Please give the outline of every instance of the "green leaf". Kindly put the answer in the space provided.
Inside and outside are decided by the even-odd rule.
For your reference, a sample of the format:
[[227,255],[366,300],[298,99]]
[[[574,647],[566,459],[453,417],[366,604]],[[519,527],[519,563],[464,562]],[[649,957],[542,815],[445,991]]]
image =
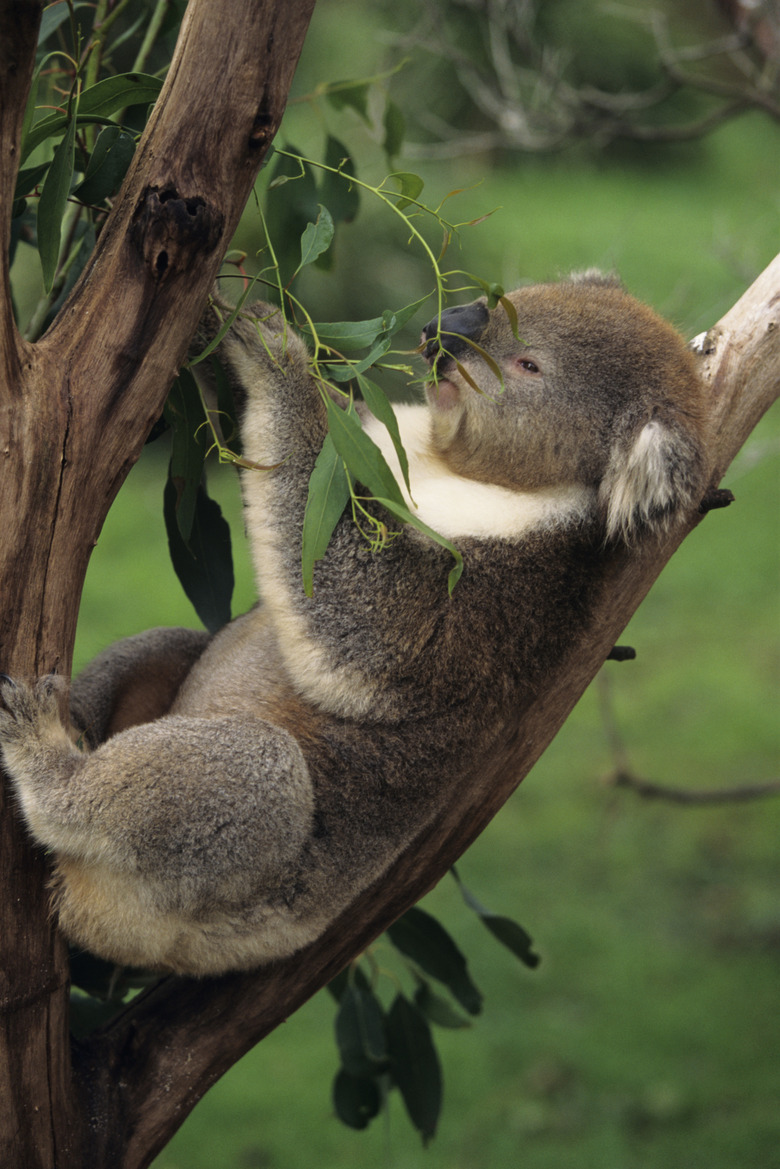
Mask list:
[[327,376],[338,382],[345,382],[351,380],[373,365],[382,356],[388,351],[392,343],[390,337],[381,333],[380,338],[367,355],[356,362],[326,365]]
[[480,1013],[482,1005],[482,995],[469,976],[465,957],[450,936],[434,917],[415,906],[408,911],[388,929],[387,933],[394,945],[415,963],[427,974],[443,983],[469,1014],[476,1015]]
[[371,990],[349,982],[342,995],[335,1021],[336,1040],[343,1068],[352,1076],[361,1077],[378,1075],[386,1069],[388,1060],[384,1023],[384,1014],[381,1004]]
[[471,1022],[454,1009],[448,1001],[434,991],[429,982],[421,979],[415,992],[414,1000],[415,1004],[428,1020],[446,1029],[462,1029],[471,1027]]
[[[65,4],[49,4],[42,14],[38,37],[38,46],[43,44],[69,16],[69,6]],[[73,4],[74,10],[88,6],[85,2]]]
[[334,1109],[338,1118],[342,1123],[355,1130],[363,1130],[379,1113],[381,1106],[381,1094],[378,1084],[373,1078],[352,1076],[343,1068],[336,1073],[333,1085],[333,1099]]
[[532,969],[536,968],[542,959],[533,950],[533,940],[524,928],[508,917],[495,914],[486,909],[463,883],[454,865],[451,870],[465,902],[478,916],[489,931],[527,966]]
[[313,596],[313,565],[324,556],[336,525],[341,517],[349,498],[349,483],[342,459],[335,448],[332,438],[327,435],[309,480],[308,495],[303,525],[302,570],[304,589],[307,596]]
[[[333,322],[314,325],[314,331],[322,344],[327,345],[340,352],[350,352],[370,346],[384,329],[384,318],[374,318],[368,320],[353,322]],[[308,336],[313,336],[312,330],[307,326],[303,326],[300,331]]]
[[354,162],[347,147],[339,140],[329,135],[327,139],[324,160],[325,166],[334,168],[339,173],[335,174],[330,171],[325,171],[320,189],[320,201],[330,210],[334,223],[353,221],[359,211],[360,197],[359,188],[348,180],[355,175]]
[[418,198],[424,187],[424,182],[420,176],[410,172],[395,172],[388,177],[398,186],[401,197],[396,204],[397,210],[403,210]]
[[388,101],[385,109],[383,121],[384,136],[382,147],[391,162],[400,151],[403,144],[406,129],[404,115],[396,103]]
[[413,1125],[421,1134],[425,1145],[435,1134],[442,1103],[442,1079],[440,1065],[427,1021],[418,1009],[402,995],[397,995],[386,1018],[387,1043],[391,1061],[391,1074],[400,1091],[408,1114]]
[[43,185],[38,205],[37,220],[38,246],[42,269],[44,290],[48,293],[53,285],[60,249],[62,222],[70,189],[74,166],[76,122],[76,101],[74,100],[74,115],[61,142],[55,147],[54,155]]
[[410,492],[408,459],[401,440],[397,419],[391,404],[380,387],[362,375],[358,375],[358,383],[361,393],[366,404],[376,418],[385,425],[393,443],[407,488]]
[[189,370],[183,369],[171,388],[164,410],[165,417],[173,431],[170,476],[177,486],[176,515],[177,525],[185,545],[189,543],[195,511],[197,493],[202,479],[206,450],[205,426],[206,419],[196,382]]
[[366,123],[370,126],[370,119],[368,113],[368,96],[370,87],[367,81],[350,81],[348,82],[337,82],[332,84],[327,94],[327,99],[335,109],[340,110],[347,107],[353,108]]
[[297,270],[299,271],[304,267],[312,263],[331,246],[335,230],[333,220],[327,208],[320,204],[316,222],[308,223],[301,237],[301,260]]
[[122,131],[118,126],[112,125],[106,127],[100,132],[89,160],[83,181],[72,192],[84,203],[98,204],[117,191],[123,180],[135,152],[135,144],[133,136]]
[[330,435],[336,449],[343,459],[350,474],[373,495],[393,500],[397,506],[405,507],[401,492],[380,449],[363,430],[353,408],[347,411],[340,408],[329,398],[326,403]]
[[51,165],[50,160],[39,165],[32,166],[24,169],[18,173],[14,196],[14,200],[23,199],[32,192],[46,173]]
[[169,475],[164,492],[164,515],[172,564],[183,589],[205,627],[213,634],[230,621],[234,581],[230,531],[217,503],[209,497],[204,486],[198,484],[190,527],[189,540],[185,543],[178,524],[179,484]]
[[345,968],[327,984],[327,988],[336,1001],[340,1002],[347,988],[353,984],[362,989],[369,990],[370,984],[367,977],[357,962],[353,962]]
[[[161,79],[141,73],[129,73],[107,78],[81,93],[78,112],[79,122],[106,122],[111,115],[130,106],[155,102],[163,85]],[[66,114],[54,114],[43,118],[31,127],[24,145],[22,161],[39,145],[48,138],[59,134],[70,123]]]
[[515,921],[505,916],[487,913],[481,916],[483,923],[495,937],[527,966],[533,970],[539,965],[541,960],[538,954],[533,951],[533,941],[529,934]]

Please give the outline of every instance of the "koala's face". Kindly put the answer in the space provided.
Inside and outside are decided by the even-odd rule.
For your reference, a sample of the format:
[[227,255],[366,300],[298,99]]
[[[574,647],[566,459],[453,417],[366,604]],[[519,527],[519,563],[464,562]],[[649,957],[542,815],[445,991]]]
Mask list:
[[424,352],[434,374],[427,388],[435,449],[461,475],[522,489],[569,483],[600,484],[622,449],[627,456],[646,424],[656,418],[691,431],[697,441],[702,424],[701,389],[692,356],[671,326],[604,277],[591,275],[558,284],[529,286],[507,296],[517,314],[517,328],[502,304],[489,312],[484,300],[442,313],[440,335],[436,319],[423,330]]

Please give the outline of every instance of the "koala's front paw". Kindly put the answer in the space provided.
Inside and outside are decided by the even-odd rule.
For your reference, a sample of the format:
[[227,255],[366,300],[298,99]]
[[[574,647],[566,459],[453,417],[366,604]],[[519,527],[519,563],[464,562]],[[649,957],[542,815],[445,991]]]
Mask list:
[[32,685],[12,679],[3,673],[0,677],[0,745],[7,746],[20,743],[31,736],[39,739],[54,725],[60,726],[59,709],[57,695],[64,687],[64,680],[56,675],[48,675],[39,679]]

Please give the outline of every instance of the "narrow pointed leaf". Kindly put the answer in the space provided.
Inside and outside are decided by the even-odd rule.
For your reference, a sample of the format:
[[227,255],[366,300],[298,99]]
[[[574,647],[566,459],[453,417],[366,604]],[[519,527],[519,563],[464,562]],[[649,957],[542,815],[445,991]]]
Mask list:
[[409,1117],[426,1144],[435,1134],[442,1104],[442,1080],[440,1064],[427,1021],[418,1009],[402,995],[397,995],[388,1013],[386,1023],[388,1049],[391,1060],[391,1074],[400,1091]]
[[[78,115],[82,122],[106,122],[111,115],[130,106],[155,102],[162,87],[162,80],[147,74],[129,73],[106,78],[83,92],[80,97]],[[39,145],[48,138],[59,134],[68,124],[68,117],[64,114],[52,114],[40,120],[31,127],[25,141],[22,162]]]
[[333,1085],[333,1102],[336,1115],[342,1123],[356,1130],[363,1130],[379,1113],[381,1106],[381,1094],[376,1080],[368,1077],[355,1077],[342,1068],[337,1072]]
[[435,992],[427,981],[420,980],[414,996],[415,1004],[428,1020],[446,1029],[462,1029],[471,1027],[470,1021],[453,1008],[449,1001]]
[[206,451],[204,411],[193,375],[187,370],[181,370],[170,391],[164,410],[166,420],[173,430],[170,476],[176,485],[177,494],[176,509],[176,519],[178,528],[185,545],[189,543],[195,511],[198,488],[202,480]]
[[327,405],[329,431],[336,449],[344,461],[350,474],[373,495],[390,498],[399,506],[404,507],[403,498],[390,469],[379,448],[363,430],[354,410],[344,411],[328,398]]
[[74,100],[74,115],[61,142],[55,147],[54,155],[43,185],[38,206],[37,221],[38,247],[43,275],[44,290],[48,293],[52,287],[59,257],[62,223],[73,174],[75,145],[76,121]]
[[210,498],[202,485],[198,485],[193,512],[189,541],[185,544],[177,522],[176,509],[178,492],[176,483],[169,476],[164,493],[164,514],[172,564],[184,591],[205,627],[213,634],[229,622],[231,615],[231,603],[234,581],[230,531],[217,503]]
[[384,424],[390,436],[397,455],[406,486],[410,491],[408,459],[401,438],[397,418],[390,402],[379,386],[366,377],[359,375],[358,382],[364,401],[375,417]]
[[324,556],[334,530],[343,512],[349,498],[349,484],[343,462],[333,443],[332,437],[328,435],[318,456],[309,482],[308,495],[303,525],[302,570],[304,589],[307,596],[313,596],[313,565]]
[[532,969],[537,967],[542,959],[534,952],[532,939],[525,929],[513,920],[505,916],[495,914],[488,910],[463,883],[454,865],[451,870],[463,898],[468,907],[474,911],[489,931],[527,966]]
[[336,1040],[342,1065],[350,1075],[361,1077],[378,1075],[386,1068],[388,1059],[384,1025],[384,1013],[378,1000],[370,989],[351,983],[343,991],[335,1021]]
[[405,137],[405,121],[404,116],[397,104],[389,100],[385,109],[383,124],[384,136],[382,147],[391,162],[400,151]]
[[367,105],[368,101],[369,85],[367,81],[335,82],[327,94],[327,99],[333,107],[339,110],[349,106],[354,109],[366,123],[370,125]]
[[387,933],[394,945],[428,974],[444,984],[469,1014],[476,1015],[480,1013],[482,1005],[482,995],[471,979],[467,968],[466,959],[451,937],[434,917],[415,906],[408,911],[388,929]]
[[338,172],[325,171],[320,189],[320,200],[329,210],[335,224],[342,222],[352,222],[358,213],[360,201],[359,188],[348,180],[355,176],[354,161],[345,145],[339,140],[329,134],[326,144],[324,163]]
[[75,188],[74,193],[82,202],[97,204],[116,192],[121,184],[135,152],[135,144],[132,135],[125,133],[117,126],[111,125],[103,129],[97,139],[82,182]]

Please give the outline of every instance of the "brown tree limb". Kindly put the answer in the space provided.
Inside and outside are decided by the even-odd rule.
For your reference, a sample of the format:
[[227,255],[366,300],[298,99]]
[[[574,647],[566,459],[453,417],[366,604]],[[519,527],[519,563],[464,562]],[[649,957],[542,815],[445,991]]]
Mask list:
[[[19,675],[69,671],[80,595],[89,556],[113,498],[140,451],[180,363],[266,150],[279,126],[314,0],[190,0],[169,74],[125,182],[88,265],[52,328],[37,345],[21,340],[12,318],[7,261],[12,197],[18,165],[20,128],[31,76],[42,5],[31,0],[0,0],[0,489],[3,538],[0,542],[0,668]],[[0,1164],[11,1169],[100,1167],[89,1146],[89,1135],[103,1126],[122,1136],[121,1117],[83,1112],[81,1087],[72,1074],[67,1027],[67,964],[63,945],[48,919],[44,867],[6,804],[0,825],[0,933],[4,965],[0,985]]]
[[725,788],[699,790],[678,788],[660,784],[640,778],[630,773],[618,770],[607,781],[614,786],[628,789],[645,799],[653,799],[688,806],[710,806],[727,803],[747,802],[780,794],[780,779]]
[[[114,1094],[119,1093],[129,1129],[122,1166],[127,1169],[144,1166],[152,1152],[158,1151],[204,1092],[234,1062],[316,992],[415,901],[436,884],[492,818],[544,750],[604,660],[624,626],[683,537],[702,520],[695,510],[684,527],[657,545],[622,554],[604,567],[601,600],[593,622],[523,720],[503,728],[477,773],[456,793],[438,820],[422,831],[382,880],[359,897],[322,938],[292,958],[255,973],[202,981],[167,978],[140,998],[107,1027],[79,1047],[79,1065],[99,1113]],[[700,343],[703,375],[711,387],[713,487],[761,415],[777,396],[780,379],[780,255],[724,319]]]

